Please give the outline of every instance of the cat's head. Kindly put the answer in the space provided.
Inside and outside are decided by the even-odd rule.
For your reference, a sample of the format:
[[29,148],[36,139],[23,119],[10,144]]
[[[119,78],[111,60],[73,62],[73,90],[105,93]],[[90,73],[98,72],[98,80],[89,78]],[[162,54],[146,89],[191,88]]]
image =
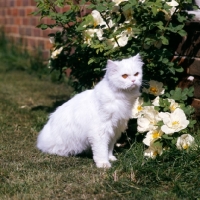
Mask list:
[[143,70],[142,69],[143,63],[139,54],[137,54],[137,55],[127,59],[124,59],[120,61],[116,61],[108,60],[106,68],[106,74],[105,76],[113,86],[119,89],[127,90],[131,90],[137,87],[138,88],[140,88],[142,81]]

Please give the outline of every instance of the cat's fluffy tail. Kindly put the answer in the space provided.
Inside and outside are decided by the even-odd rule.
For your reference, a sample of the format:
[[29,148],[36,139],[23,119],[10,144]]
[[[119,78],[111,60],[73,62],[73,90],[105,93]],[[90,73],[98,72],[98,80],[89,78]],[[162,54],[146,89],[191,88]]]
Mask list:
[[[66,157],[79,154],[80,153],[83,151],[83,147],[79,145],[75,142],[69,140],[69,141],[64,140],[62,136],[66,133],[63,133],[63,135],[59,132],[56,129],[52,130],[51,124],[48,122],[41,131],[38,136],[37,143],[37,145],[36,145],[38,149],[45,153],[54,154],[61,156],[66,156]],[[75,141],[77,140],[75,139],[74,139]],[[69,143],[70,141],[70,145]]]
[[62,156],[68,156],[68,154],[65,147],[62,143],[62,141],[63,140],[59,139],[59,136],[55,137],[55,135],[51,135],[51,128],[49,124],[46,124],[39,134],[38,136],[37,143],[37,148],[41,150],[41,151],[45,153],[54,154]]
[[51,139],[49,135],[50,135],[49,132],[50,134],[50,129],[49,125],[45,125],[43,129],[41,131],[38,136],[37,143],[37,148],[43,152],[47,153],[56,154],[53,151],[53,147]]

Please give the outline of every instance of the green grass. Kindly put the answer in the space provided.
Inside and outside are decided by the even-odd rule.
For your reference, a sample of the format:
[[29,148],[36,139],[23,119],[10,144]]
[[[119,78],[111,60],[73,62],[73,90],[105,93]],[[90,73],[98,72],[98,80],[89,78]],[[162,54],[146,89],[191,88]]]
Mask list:
[[[57,84],[51,82],[49,76],[45,75],[42,78],[36,74],[18,67],[12,67],[8,59],[1,60],[3,53],[0,49],[0,153],[0,199],[11,199],[15,200],[28,199],[34,200],[45,199],[60,199],[79,200],[86,199],[109,200],[155,199],[167,199],[172,200],[181,199],[200,199],[200,150],[194,151],[190,153],[185,153],[174,149],[170,152],[166,152],[155,160],[146,160],[143,156],[143,144],[135,142],[129,149],[122,149],[116,152],[118,159],[110,170],[97,169],[94,164],[92,158],[88,157],[70,157],[68,158],[44,154],[35,148],[38,133],[41,129],[47,120],[48,114],[54,110],[61,103],[69,99],[72,92],[71,88],[65,82]],[[200,130],[196,128],[195,132],[198,144],[200,140]],[[26,62],[22,56],[18,61],[19,66]]]

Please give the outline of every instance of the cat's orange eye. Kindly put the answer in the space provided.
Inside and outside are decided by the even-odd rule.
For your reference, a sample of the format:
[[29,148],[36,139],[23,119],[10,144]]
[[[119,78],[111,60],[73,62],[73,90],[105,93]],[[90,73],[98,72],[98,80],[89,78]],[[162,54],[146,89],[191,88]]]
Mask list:
[[127,74],[123,74],[122,76],[125,80],[128,76]]
[[134,74],[134,76],[138,76],[139,72],[138,72]]

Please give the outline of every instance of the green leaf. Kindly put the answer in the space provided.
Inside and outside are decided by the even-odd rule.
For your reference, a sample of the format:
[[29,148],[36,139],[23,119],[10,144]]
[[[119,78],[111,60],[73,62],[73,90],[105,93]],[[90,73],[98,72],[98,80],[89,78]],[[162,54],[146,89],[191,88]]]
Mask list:
[[163,144],[159,141],[158,140],[154,142],[153,145],[153,146],[158,148],[162,148],[162,146]]
[[179,13],[177,14],[177,18],[179,22],[183,22],[187,20],[187,18]]
[[90,58],[88,62],[88,66],[89,65],[95,61],[95,59],[94,58]]
[[169,43],[168,39],[164,36],[160,36],[160,38],[162,42],[162,44],[166,45],[170,44]]
[[97,72],[101,71],[101,68],[95,68],[94,71],[99,71]]
[[174,69],[178,72],[183,72],[185,70],[181,67],[179,68]]
[[186,36],[187,34],[187,32],[183,30],[179,30],[181,31],[178,31],[178,34],[182,36]]
[[175,74],[175,68],[171,67],[169,67],[169,71],[173,74]]
[[47,29],[49,26],[46,24],[41,24],[37,25],[37,27],[42,29],[43,30]]
[[123,11],[127,11],[128,9],[132,8],[132,5],[129,3],[125,4],[123,7]]
[[162,63],[166,64],[170,61],[166,58],[164,58],[163,60],[162,58]]
[[169,140],[173,140],[173,137],[166,134],[165,134],[161,136],[163,137],[162,138]]

